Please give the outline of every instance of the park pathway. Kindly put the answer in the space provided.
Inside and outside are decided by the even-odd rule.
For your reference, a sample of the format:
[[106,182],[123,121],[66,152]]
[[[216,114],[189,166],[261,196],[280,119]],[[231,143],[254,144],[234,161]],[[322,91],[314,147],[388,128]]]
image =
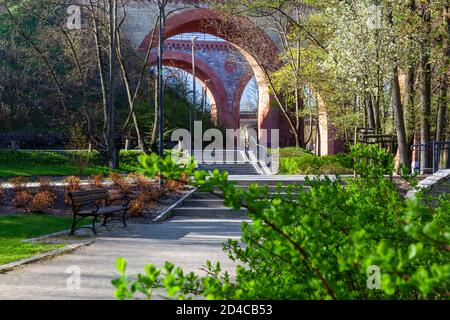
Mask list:
[[[222,244],[229,239],[240,239],[240,231],[241,219],[196,219],[174,218],[167,222],[156,224],[130,224],[126,231],[122,228],[104,233],[91,245],[67,254],[33,264],[27,265],[15,270],[0,275],[0,299],[54,299],[58,300],[83,299],[114,299],[114,288],[110,281],[116,277],[115,262],[118,257],[122,256],[128,261],[128,274],[144,273],[144,264],[153,263],[161,268],[167,260],[187,271],[201,272],[200,269],[208,259],[212,262],[220,261],[225,270],[234,273],[235,265],[230,261],[222,250]],[[68,274],[67,269],[73,266],[78,267],[81,272],[81,285],[79,289],[70,289],[67,285],[67,280],[73,274]]]

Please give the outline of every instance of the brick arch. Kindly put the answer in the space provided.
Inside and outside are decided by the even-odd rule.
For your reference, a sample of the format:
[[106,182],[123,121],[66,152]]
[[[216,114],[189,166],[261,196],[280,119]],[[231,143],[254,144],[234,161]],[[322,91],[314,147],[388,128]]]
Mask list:
[[[265,53],[266,58],[273,58],[272,62],[277,61],[278,49],[270,37],[258,26],[246,17],[233,17],[233,22],[228,22],[224,17],[224,13],[213,9],[200,8],[189,9],[170,17],[166,20],[164,35],[166,39],[176,35],[184,33],[199,32],[210,34],[220,37],[235,45],[239,48],[248,51],[254,51],[248,48],[249,45],[248,40],[239,35],[239,30],[244,29],[251,29],[252,33],[252,37],[256,38],[263,42],[268,48]],[[143,40],[139,48],[141,50],[146,50],[150,44],[152,38],[153,30]],[[226,22],[227,24],[222,30],[218,30],[217,25],[213,22]],[[152,46],[155,46],[158,42],[159,37],[158,32],[155,32]]]
[[[282,126],[278,108],[270,108],[271,97],[263,68],[271,71],[277,68],[278,54],[278,49],[274,43],[270,38],[262,29],[249,19],[245,17],[233,17],[232,21],[228,21],[224,14],[216,10],[204,8],[197,8],[183,11],[170,17],[166,20],[165,33],[165,39],[182,33],[199,32],[215,35],[226,40],[235,46],[245,57],[249,63],[257,80],[259,92],[258,125],[259,129],[274,129]],[[149,46],[156,47],[159,40],[158,33],[152,30],[144,39],[139,48],[141,51],[145,51]],[[218,104],[218,113],[222,119],[227,118],[239,127],[239,114],[236,115],[236,110],[226,116],[226,112],[221,111]],[[250,42],[247,35],[250,34],[260,42]],[[233,99],[236,99],[243,94],[238,92]],[[155,35],[153,43],[150,43],[152,38],[152,34]],[[259,52],[261,52],[259,57],[254,56]],[[259,50],[260,47],[265,47],[263,51]],[[265,66],[260,65],[267,62]]]
[[[224,112],[227,108],[227,102],[228,100],[224,86],[221,80],[214,70],[212,69],[205,63],[200,60],[196,60],[196,76],[204,85],[209,79],[207,87],[213,99],[212,103],[215,107],[217,122],[225,124],[233,128],[238,128],[238,124],[232,115],[230,115]],[[164,65],[178,68],[190,73],[192,72],[192,59],[190,55],[177,52],[165,52],[163,58],[163,63]],[[153,57],[152,61],[156,61],[156,57]]]

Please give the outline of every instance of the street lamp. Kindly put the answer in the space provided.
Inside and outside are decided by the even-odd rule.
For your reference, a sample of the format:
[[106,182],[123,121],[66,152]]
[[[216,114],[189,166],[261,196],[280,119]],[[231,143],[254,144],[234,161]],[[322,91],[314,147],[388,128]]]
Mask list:
[[198,38],[198,36],[193,36],[192,39],[192,66],[193,86],[193,104],[191,105],[190,112],[190,124],[189,129],[190,127],[191,143],[191,155],[193,155],[193,148],[194,148],[192,139],[193,133],[193,108],[195,111],[196,105],[196,78],[195,57],[195,42]]

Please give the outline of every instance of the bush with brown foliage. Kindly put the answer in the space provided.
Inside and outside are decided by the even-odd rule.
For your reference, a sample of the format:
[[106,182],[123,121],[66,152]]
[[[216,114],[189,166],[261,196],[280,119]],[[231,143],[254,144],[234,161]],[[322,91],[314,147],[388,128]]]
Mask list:
[[165,189],[170,192],[171,191],[177,191],[182,190],[185,188],[186,184],[185,180],[168,180],[170,181],[165,181],[164,186]]
[[128,175],[130,176],[129,177],[134,183],[141,191],[147,190],[153,187],[154,186],[154,182],[143,175],[138,173],[132,173]]
[[2,202],[6,195],[6,193],[2,186],[1,185],[1,180],[0,182],[0,203]]
[[69,195],[68,197],[68,193],[73,192],[81,191],[80,180],[81,179],[75,176],[68,176],[64,181],[66,184],[66,191],[64,195],[64,200],[66,204],[71,205],[71,201]]
[[130,208],[128,212],[130,216],[134,217],[141,216],[144,210],[147,209],[153,208],[155,207],[155,203],[159,198],[159,193],[149,191],[141,193],[136,199],[135,199],[130,202]]
[[48,191],[41,191],[34,196],[28,206],[27,211],[30,212],[43,213],[45,212],[53,206],[55,199],[55,198],[54,194]]
[[110,177],[114,184],[114,186],[118,188],[121,194],[126,195],[131,193],[132,189],[132,187],[130,183],[121,175],[117,173],[111,172],[110,175]]
[[69,176],[63,181],[67,184],[66,189],[69,192],[73,192],[80,191],[81,189],[80,182],[80,178],[79,178],[75,176]]
[[188,182],[189,176],[185,174],[183,174],[179,180],[173,180],[165,181],[164,185],[164,189],[167,191],[176,191],[183,190]]
[[39,177],[37,178],[38,188],[39,192],[52,192],[52,186],[51,181],[49,178],[45,177]]
[[155,189],[151,190],[147,190],[143,192],[138,196],[141,197],[145,203],[157,202],[162,196],[162,192],[158,189]]
[[20,191],[16,193],[14,198],[12,202],[13,206],[17,208],[22,208],[27,207],[30,202],[32,199],[32,197],[30,193],[26,191]]
[[13,190],[17,193],[21,192],[26,190],[28,181],[29,180],[25,177],[15,177],[10,179],[9,178],[9,183],[13,186]]
[[145,204],[141,201],[139,199],[135,199],[135,200],[130,201],[130,207],[128,211],[128,214],[132,217],[136,217],[141,216],[145,208]]
[[92,189],[101,189],[103,186],[103,182],[104,178],[103,174],[98,174],[89,177],[89,184]]

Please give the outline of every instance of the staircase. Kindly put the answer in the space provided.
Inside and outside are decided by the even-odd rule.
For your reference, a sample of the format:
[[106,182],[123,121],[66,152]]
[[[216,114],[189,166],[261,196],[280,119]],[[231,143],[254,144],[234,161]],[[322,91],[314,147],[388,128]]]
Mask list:
[[[247,209],[234,210],[229,208],[224,205],[223,199],[216,195],[206,192],[197,191],[193,193],[179,204],[180,205],[172,210],[172,215],[177,216],[197,218],[245,218]],[[281,194],[285,191],[286,187],[293,184],[298,185],[305,185],[305,177],[297,176],[274,176],[252,175],[246,175],[244,176],[231,176],[229,180],[234,182],[237,188],[248,188],[249,185],[256,184],[263,186],[268,186],[271,193],[275,193],[279,191],[277,184],[281,182],[282,186],[281,190]]]
[[[200,151],[194,151],[194,157],[197,163],[199,169],[209,171],[218,170],[222,172],[227,171],[229,174],[229,181],[234,182],[237,188],[247,188],[254,183],[263,186],[268,186],[271,193],[284,192],[287,186],[294,184],[301,185],[305,185],[305,176],[282,176],[272,175],[266,163],[270,163],[271,159],[266,157],[263,161],[257,159],[257,157],[251,152],[243,150],[220,150],[215,153],[210,154]],[[231,209],[225,206],[222,198],[216,195],[210,193],[195,191],[176,204],[167,214],[163,214],[164,219],[170,216],[176,216],[196,218],[245,218],[247,210],[243,209],[237,210]],[[276,186],[281,182],[282,186],[281,190]]]
[[191,197],[183,201],[180,207],[174,209],[172,213],[175,216],[189,217],[202,218],[228,218],[232,217],[241,218],[245,217],[246,211],[245,209],[238,210],[234,210],[229,208],[224,205],[223,200],[219,197],[207,192],[194,192]]
[[218,170],[221,172],[225,172],[225,171],[229,173],[229,175],[259,175],[259,174],[256,168],[250,163],[243,163],[239,164],[231,164],[207,165],[205,164],[199,165],[199,169],[202,170],[209,171]]
[[231,175],[255,175],[264,174],[259,165],[258,162],[249,152],[241,150],[221,150],[211,153],[213,154],[206,154],[201,151],[194,151],[194,156],[198,164],[199,170],[211,171],[218,170],[221,172],[227,172]]

